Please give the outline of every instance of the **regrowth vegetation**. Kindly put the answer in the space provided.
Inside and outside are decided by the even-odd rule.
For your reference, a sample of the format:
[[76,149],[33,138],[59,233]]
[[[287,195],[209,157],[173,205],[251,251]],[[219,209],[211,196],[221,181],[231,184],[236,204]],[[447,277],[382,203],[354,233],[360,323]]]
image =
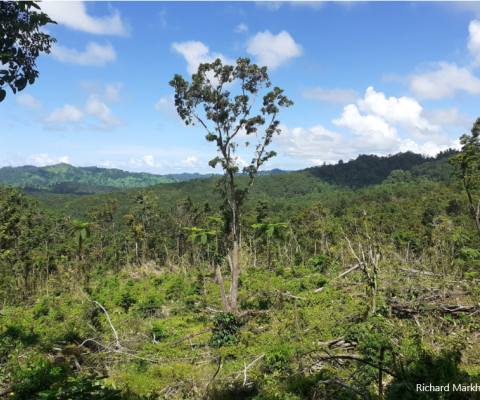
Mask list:
[[[187,122],[205,123],[208,140],[216,144],[219,154],[211,163],[219,163],[225,172],[222,177],[136,189],[134,193],[116,192],[103,196],[83,196],[73,217],[64,206],[73,196],[49,209],[17,187],[0,185],[0,395],[15,399],[273,399],[477,399],[478,392],[452,388],[480,384],[480,344],[479,295],[480,236],[476,229],[478,190],[478,120],[470,135],[462,136],[463,152],[457,155],[449,153],[434,161],[397,163],[401,157],[392,156],[395,167],[379,184],[360,185],[356,191],[344,184],[324,183],[309,172],[256,176],[263,163],[274,154],[266,150],[277,129],[276,116],[283,106],[291,105],[278,88],[265,95],[262,116],[250,117],[249,108],[253,98],[242,94],[231,100],[221,85],[240,78],[241,86],[254,98],[260,85],[269,83],[266,71],[240,58],[235,68],[218,63],[202,64],[190,84],[177,75],[172,83],[177,91],[177,109]],[[250,134],[259,136],[252,161],[242,176],[235,159],[235,133],[240,125]],[[451,386],[448,392],[418,392],[417,385]],[[264,134],[260,132],[264,114],[270,117]],[[340,179],[346,180],[344,169],[332,169]],[[197,114],[195,105],[205,104],[204,115]],[[449,156],[456,169],[447,163],[443,157]]]

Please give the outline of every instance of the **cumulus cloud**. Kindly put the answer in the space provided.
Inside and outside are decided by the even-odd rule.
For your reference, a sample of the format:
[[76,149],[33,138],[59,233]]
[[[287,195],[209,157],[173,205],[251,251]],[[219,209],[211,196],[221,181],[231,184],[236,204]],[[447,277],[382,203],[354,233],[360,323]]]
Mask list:
[[422,114],[426,119],[432,123],[437,124],[444,126],[459,126],[464,127],[470,129],[476,118],[471,117],[466,114],[461,112],[458,108],[451,107],[449,108],[440,108],[427,110],[423,110]]
[[184,172],[186,170],[197,170],[205,168],[207,164],[201,161],[195,156],[186,157],[179,162],[172,162],[165,160],[159,161],[155,159],[153,155],[145,155],[140,158],[133,158],[123,161],[107,161],[102,164],[103,166],[111,168],[122,168],[140,170],[160,171],[163,170],[175,170]]
[[419,144],[411,139],[404,139],[399,138],[395,129],[383,124],[375,117],[366,117],[359,123],[352,125],[352,120],[359,116],[346,115],[353,110],[348,110],[342,117],[344,123],[355,129],[351,138],[335,132],[330,131],[321,125],[306,128],[300,127],[290,129],[283,125],[281,127],[282,132],[280,136],[276,137],[274,142],[280,152],[287,156],[303,161],[307,165],[320,165],[324,162],[334,163],[341,159],[345,160],[355,158],[360,154],[370,154],[385,155],[408,151],[433,156],[450,147],[459,148],[458,141],[449,141],[443,144],[439,144],[429,141],[423,144]]
[[[387,99],[384,93],[376,92],[373,87],[369,87],[366,91],[364,98],[359,100],[354,104],[349,104],[344,107],[340,117],[332,120],[333,125],[347,129],[351,135],[347,136],[331,131],[320,125],[307,128],[299,127],[291,129],[281,125],[282,134],[273,141],[282,153],[295,159],[308,160],[312,163],[317,164],[324,162],[335,162],[341,159],[355,158],[359,154],[374,154],[381,155],[392,154],[402,151],[411,151],[428,155],[434,155],[451,147],[458,148],[458,141],[453,142],[440,132],[442,127],[431,122],[456,124],[468,117],[454,109],[440,109],[429,112],[425,112],[415,99],[408,97],[395,98],[391,97]],[[400,126],[405,131],[415,136],[422,141],[417,142],[409,138],[404,139],[399,136],[396,126]]]
[[51,53],[54,58],[61,62],[75,65],[94,66],[103,66],[108,62],[115,61],[116,57],[115,51],[112,45],[108,43],[103,46],[94,42],[90,42],[83,53],[75,49],[70,49],[60,45],[53,44],[51,49]]
[[454,148],[460,151],[461,147],[459,140],[449,142],[449,144],[439,145],[429,141],[421,145],[417,143],[410,139],[400,140],[399,150],[402,152],[411,151],[415,153],[423,154],[429,156],[435,156],[440,152],[448,149],[449,148]]
[[357,102],[359,110],[371,115],[381,117],[387,122],[391,124],[399,124],[407,131],[417,137],[424,138],[432,135],[436,135],[440,130],[440,126],[430,124],[421,114],[423,109],[415,99],[408,97],[397,98],[393,97],[386,98],[385,94],[380,92],[375,92],[374,87],[369,87],[366,92],[365,97]]
[[26,165],[32,165],[40,167],[43,166],[56,164],[61,163],[69,163],[68,157],[66,156],[54,156],[50,157],[47,153],[40,153],[42,154],[37,154],[27,157],[25,161]]
[[287,31],[281,31],[278,35],[273,35],[268,29],[264,32],[260,32],[248,41],[247,46],[247,52],[257,57],[257,63],[261,66],[267,65],[269,69],[273,70],[290,59],[296,57],[303,55],[303,49],[301,45],[297,44]]
[[441,99],[454,96],[457,91],[464,91],[470,94],[480,95],[480,80],[473,75],[471,70],[465,67],[460,68],[455,63],[440,62],[436,63],[440,69],[412,75],[408,77],[410,90],[415,94],[417,99],[421,100],[426,99]]
[[240,24],[236,27],[234,31],[237,33],[246,32],[248,32],[248,26],[246,24],[242,23]]
[[286,155],[296,159],[322,160],[333,160],[342,155],[343,151],[350,156],[350,150],[345,147],[346,138],[342,135],[328,130],[324,127],[320,125],[307,128],[297,127],[292,130],[281,124],[281,134],[275,137],[274,142],[281,152]]
[[470,65],[464,67],[460,67],[456,64],[443,61],[429,63],[430,69],[421,71],[405,76],[400,76],[392,74],[388,75],[384,75],[384,80],[389,80],[398,81],[409,86],[411,92],[415,94],[416,98],[420,100],[427,99],[441,99],[451,97],[460,91],[475,95],[480,94],[480,80],[471,72],[476,68],[480,66],[480,21],[474,20],[469,23],[469,36],[467,45],[472,61]]
[[55,108],[53,112],[49,115],[43,119],[43,122],[48,123],[65,123],[78,122],[82,121],[84,117],[84,113],[79,109],[76,106],[72,105],[65,104],[63,108]]
[[322,100],[330,104],[334,104],[335,105],[356,102],[361,96],[357,91],[350,89],[338,89],[340,88],[330,89],[318,87],[317,88],[305,89],[302,93],[303,98],[310,98]]
[[476,67],[480,66],[480,22],[477,20],[472,20],[469,25],[469,32],[470,34],[468,44],[467,46],[470,53],[473,58],[472,67]]
[[80,87],[89,93],[94,94],[102,101],[111,103],[115,103],[120,102],[125,100],[125,97],[120,94],[120,91],[123,86],[123,82],[120,82],[109,84],[93,81],[85,80],[80,82]]
[[[96,130],[109,131],[114,129],[119,126],[125,126],[126,124],[123,120],[115,116],[114,112],[106,105],[106,102],[112,101],[118,101],[121,84],[105,85],[103,93],[99,93],[91,94],[87,99],[84,107],[78,107],[74,105],[65,104],[62,108],[55,108],[51,114],[43,118],[42,122],[47,123],[77,123],[83,121],[87,115],[93,117],[100,123],[98,125],[90,124],[90,130]],[[75,131],[84,130],[82,126],[78,125],[74,128]],[[95,86],[84,82],[87,88],[91,89]]]
[[[117,126],[122,126],[126,125],[124,121],[116,117],[111,109],[95,95],[91,95],[87,101],[84,110],[85,113],[91,116],[97,117],[100,123],[99,130],[111,130]],[[91,130],[96,130],[95,127]]]
[[35,99],[32,95],[28,94],[22,94],[24,95],[19,95],[17,96],[17,100],[21,105],[26,106],[32,108],[41,108],[42,106],[42,102],[38,100]]
[[46,12],[51,19],[72,29],[100,35],[116,35],[125,36],[129,34],[130,28],[122,19],[118,10],[110,6],[109,7],[111,15],[102,17],[91,16],[87,12],[86,3],[82,1],[60,1],[50,2],[48,1],[41,4],[42,11]]
[[210,53],[209,47],[198,41],[189,41],[185,42],[179,43],[176,42],[172,44],[172,49],[174,50],[183,56],[187,62],[187,71],[191,74],[196,73],[200,64],[203,63],[211,63],[218,58],[222,61],[223,64],[235,65],[236,61],[225,56],[220,53]]
[[398,139],[397,130],[393,127],[386,123],[384,119],[378,116],[372,115],[361,115],[356,104],[351,104],[344,107],[344,110],[340,118],[332,120],[335,125],[346,128],[352,131],[358,142],[358,146],[362,151],[377,152],[387,152],[394,146]]

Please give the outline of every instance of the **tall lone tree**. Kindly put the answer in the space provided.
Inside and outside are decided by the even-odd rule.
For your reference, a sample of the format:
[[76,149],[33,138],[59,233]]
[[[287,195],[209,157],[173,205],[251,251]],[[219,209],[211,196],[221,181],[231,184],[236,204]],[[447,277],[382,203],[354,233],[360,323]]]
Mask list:
[[[455,156],[449,158],[449,163],[455,167],[455,175],[459,183],[463,186],[466,191],[471,209],[472,215],[475,219],[478,234],[480,235],[480,118],[477,118],[471,130],[471,135],[465,134],[460,137],[460,142],[462,145],[462,152]],[[478,196],[478,201],[473,198]]]
[[[237,58],[236,66],[222,65],[220,58],[211,63],[200,64],[197,73],[192,75],[191,84],[177,74],[169,84],[175,88],[175,105],[179,115],[187,125],[198,123],[207,130],[206,141],[216,143],[218,156],[210,161],[209,165],[214,168],[220,163],[224,173],[223,177],[219,182],[219,188],[225,200],[226,207],[230,214],[229,219],[232,251],[231,274],[232,281],[228,298],[229,311],[236,312],[237,306],[239,271],[240,208],[250,192],[260,167],[277,153],[267,150],[275,133],[280,134],[279,122],[276,118],[283,109],[294,104],[283,93],[282,89],[275,87],[263,97],[263,107],[260,108],[261,114],[251,116],[252,109],[261,89],[270,87],[271,83],[267,73],[267,67],[259,67],[255,64],[250,64],[249,58]],[[242,132],[258,139],[250,165],[242,169],[249,177],[248,182],[244,187],[239,187],[237,177],[240,172],[235,154],[238,144],[234,140]],[[240,82],[240,93],[232,99],[225,86],[232,85],[234,81]],[[265,132],[259,132],[259,128],[267,123]],[[204,112],[197,110],[203,104]]]
[[[0,102],[4,100],[6,96],[5,88],[9,86],[15,95],[17,91],[22,91],[28,83],[33,84],[39,73],[36,69],[36,59],[41,52],[50,53],[51,44],[56,42],[56,39],[45,33],[40,31],[39,28],[49,23],[58,24],[49,18],[47,14],[32,10],[32,8],[40,11],[40,6],[33,1],[0,1],[0,58],[2,65],[0,72]],[[8,69],[4,69],[5,64],[8,64]]]

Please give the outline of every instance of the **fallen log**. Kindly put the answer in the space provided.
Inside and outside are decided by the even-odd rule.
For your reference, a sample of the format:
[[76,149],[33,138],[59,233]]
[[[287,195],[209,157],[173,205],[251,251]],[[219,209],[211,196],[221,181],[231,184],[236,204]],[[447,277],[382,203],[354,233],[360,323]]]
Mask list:
[[[341,274],[332,280],[338,279],[352,272],[357,269],[361,266],[364,266],[365,264],[366,263],[362,262],[355,265],[351,268]],[[314,294],[316,294],[320,292],[325,288],[323,287],[321,288],[319,288],[314,291]]]
[[187,335],[171,343],[171,347],[172,346],[183,341],[190,339],[194,337],[202,334],[207,333],[213,330],[213,327],[209,327],[201,331]]

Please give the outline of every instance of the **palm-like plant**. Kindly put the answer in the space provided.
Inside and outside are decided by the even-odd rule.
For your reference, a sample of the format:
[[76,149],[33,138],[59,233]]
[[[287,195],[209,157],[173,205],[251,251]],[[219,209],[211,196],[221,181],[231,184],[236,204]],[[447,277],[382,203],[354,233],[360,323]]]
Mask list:
[[[216,274],[217,282],[219,286],[222,303],[222,307],[224,312],[228,312],[232,309],[229,298],[226,294],[224,286],[223,279],[220,268],[220,263],[219,261],[222,257],[219,251],[218,239],[218,235],[220,232],[220,230],[193,228],[183,228],[192,232],[189,238],[192,242],[196,242],[202,244],[206,244],[210,242],[215,238],[215,252],[213,258],[215,272]],[[209,222],[215,223],[219,225],[225,224],[220,218],[208,217]],[[230,292],[231,294],[232,287],[230,287]]]
[[288,227],[288,223],[278,223],[274,224],[259,223],[251,226],[257,229],[255,236],[256,238],[263,237],[267,238],[268,263],[268,275],[267,292],[268,294],[270,284],[271,250],[272,240],[285,240],[285,235],[283,230]]
[[75,241],[78,245],[77,262],[77,267],[79,261],[82,254],[82,247],[84,240],[90,237],[91,231],[94,224],[92,223],[83,223],[77,220],[73,220],[71,225],[68,230],[68,235],[74,237]]

